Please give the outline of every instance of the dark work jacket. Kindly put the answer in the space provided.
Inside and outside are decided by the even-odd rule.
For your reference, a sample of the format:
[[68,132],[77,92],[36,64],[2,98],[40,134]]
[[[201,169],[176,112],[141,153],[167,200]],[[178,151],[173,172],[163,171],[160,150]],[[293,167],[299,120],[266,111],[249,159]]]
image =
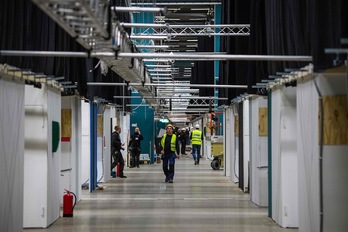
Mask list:
[[115,130],[112,134],[112,148],[116,150],[116,151],[120,151],[121,150],[121,146],[122,144],[120,138],[120,136]]
[[143,139],[143,137],[140,133],[140,135],[137,133],[133,133],[135,134],[132,134],[130,139],[129,146],[127,147],[138,148],[140,149],[141,147],[140,148],[140,143]]

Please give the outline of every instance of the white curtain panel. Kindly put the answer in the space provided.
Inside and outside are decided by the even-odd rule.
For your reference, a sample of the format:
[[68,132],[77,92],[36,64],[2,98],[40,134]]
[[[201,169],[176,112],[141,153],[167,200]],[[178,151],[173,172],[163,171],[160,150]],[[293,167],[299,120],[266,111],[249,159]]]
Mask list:
[[24,83],[13,81],[11,79],[6,80],[4,74],[0,78],[0,161],[0,181],[1,185],[0,192],[0,231],[23,231],[23,186],[24,148],[24,117],[25,113],[24,108]]
[[319,173],[318,120],[318,95],[313,80],[302,81],[299,79],[297,87],[298,91],[297,92],[297,128],[298,156],[299,190],[299,232],[315,231],[319,231],[319,222],[320,218],[319,211]]

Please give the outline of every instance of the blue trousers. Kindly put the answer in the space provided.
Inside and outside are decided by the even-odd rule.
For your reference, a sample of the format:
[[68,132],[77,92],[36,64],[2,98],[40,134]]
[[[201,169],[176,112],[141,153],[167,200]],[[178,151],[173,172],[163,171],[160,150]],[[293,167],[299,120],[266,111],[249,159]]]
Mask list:
[[[199,145],[193,144],[192,147],[192,152],[193,158],[195,161],[199,162],[200,158],[200,155],[201,145]],[[197,157],[196,155],[197,153]]]
[[165,175],[168,180],[173,180],[174,176],[174,170],[176,155],[175,153],[170,153],[168,154],[164,154],[163,157],[163,171]]

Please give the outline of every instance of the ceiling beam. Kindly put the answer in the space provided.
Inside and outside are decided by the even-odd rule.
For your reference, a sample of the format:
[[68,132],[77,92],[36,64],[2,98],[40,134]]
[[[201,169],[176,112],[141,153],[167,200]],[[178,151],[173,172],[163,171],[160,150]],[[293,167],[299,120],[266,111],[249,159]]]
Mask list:
[[[139,59],[146,58],[164,58],[172,60],[205,60],[242,60],[265,61],[312,61],[312,56],[290,55],[245,55],[223,54],[209,54],[181,53],[126,53],[122,52],[117,54],[118,57],[139,58]],[[0,50],[0,55],[5,56],[27,56],[50,57],[78,57],[82,58],[93,57],[115,57],[115,52],[103,52],[93,51],[89,53],[87,52],[79,52],[57,51],[38,51]]]

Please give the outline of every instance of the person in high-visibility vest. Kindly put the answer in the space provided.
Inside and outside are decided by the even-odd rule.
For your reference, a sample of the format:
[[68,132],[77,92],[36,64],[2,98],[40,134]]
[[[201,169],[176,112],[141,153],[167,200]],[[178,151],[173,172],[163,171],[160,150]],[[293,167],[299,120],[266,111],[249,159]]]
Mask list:
[[201,147],[203,139],[203,135],[202,131],[199,130],[200,127],[198,123],[197,125],[196,123],[195,130],[193,130],[190,136],[190,138],[192,146],[192,153],[195,165],[199,164],[200,159],[200,155]]
[[180,159],[180,151],[177,137],[173,132],[173,126],[169,123],[166,127],[166,134],[164,134],[162,138],[160,143],[161,157],[163,161],[163,171],[165,175],[165,182],[173,183],[175,164],[175,160],[176,158]]

